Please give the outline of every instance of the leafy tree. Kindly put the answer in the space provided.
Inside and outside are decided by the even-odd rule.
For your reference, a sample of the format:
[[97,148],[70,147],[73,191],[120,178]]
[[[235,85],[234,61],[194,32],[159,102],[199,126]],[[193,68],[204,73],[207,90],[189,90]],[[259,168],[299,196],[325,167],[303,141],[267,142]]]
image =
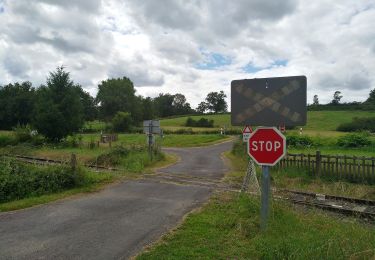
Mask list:
[[4,87],[0,87],[0,125],[2,129],[10,129],[18,125],[25,125],[30,123],[31,121],[33,111],[35,102],[35,90],[30,82],[25,82],[19,83],[5,85]]
[[130,131],[130,130],[132,126],[132,118],[130,114],[130,113],[119,111],[121,112],[117,112],[115,116],[114,116],[112,120],[112,124],[114,131],[119,132],[125,132]]
[[218,113],[226,112],[227,110],[227,104],[225,100],[226,96],[223,91],[219,91],[221,92],[210,92],[207,96],[205,100],[207,104],[207,109],[211,111],[211,112]]
[[331,102],[332,104],[337,105],[339,104],[341,99],[343,96],[342,96],[340,91],[335,91],[334,95],[333,96],[333,100]]
[[374,89],[370,91],[368,99],[365,101],[365,103],[373,105],[375,105],[375,89]]
[[63,67],[58,67],[55,72],[50,72],[46,86],[41,86],[37,91],[37,101],[35,107],[35,115],[33,120],[33,124],[39,132],[51,140],[57,141],[77,131],[82,127],[84,122],[83,109],[78,90],[80,86],[74,84],[70,77],[68,72],[65,72]]
[[174,98],[172,104],[175,116],[176,115],[182,115],[192,113],[192,110],[189,103],[186,102],[186,97],[182,94],[177,93],[177,94],[174,95]]
[[77,86],[77,90],[79,94],[81,103],[82,103],[84,115],[84,120],[87,121],[91,121],[97,119],[98,115],[98,109],[96,100],[87,92],[83,90],[80,86]]
[[313,105],[319,105],[319,102],[318,95],[314,95],[313,100]]
[[146,99],[142,99],[143,119],[144,120],[150,120],[154,118],[154,105],[153,100],[149,97],[144,98]]
[[136,101],[135,90],[133,83],[129,78],[123,77],[124,78],[110,79],[101,82],[98,87],[98,91],[96,99],[99,104],[99,109],[102,119],[109,121],[118,111],[129,112],[134,117],[135,115],[134,110],[139,109],[135,105]]
[[160,117],[165,117],[169,116],[174,115],[174,108],[173,104],[174,100],[174,95],[168,94],[169,93],[165,94],[161,93],[158,97],[154,98],[155,111],[157,116]]
[[206,102],[202,101],[203,102],[199,103],[197,108],[196,109],[197,112],[201,114],[205,113],[207,109],[208,104]]

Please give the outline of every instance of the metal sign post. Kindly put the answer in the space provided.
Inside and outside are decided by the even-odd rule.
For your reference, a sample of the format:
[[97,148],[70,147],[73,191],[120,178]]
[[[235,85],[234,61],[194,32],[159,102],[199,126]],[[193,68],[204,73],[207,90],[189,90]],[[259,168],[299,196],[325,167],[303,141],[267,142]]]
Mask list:
[[153,156],[152,152],[154,142],[154,138],[153,134],[161,134],[162,132],[161,128],[160,127],[160,121],[156,120],[147,120],[143,122],[143,127],[144,133],[148,134],[147,135],[147,139],[149,155],[151,161],[153,160]]
[[261,202],[261,215],[260,226],[262,230],[266,230],[267,226],[267,222],[269,213],[269,205],[270,185],[270,181],[269,166],[262,166],[262,175]]
[[267,226],[267,221],[269,213],[270,181],[269,167],[274,165],[285,156],[286,152],[286,139],[279,130],[274,127],[259,127],[253,132],[248,141],[247,150],[249,155],[257,164],[262,166],[262,173],[261,196],[261,208],[260,213],[261,217],[260,226],[262,230],[265,230]]

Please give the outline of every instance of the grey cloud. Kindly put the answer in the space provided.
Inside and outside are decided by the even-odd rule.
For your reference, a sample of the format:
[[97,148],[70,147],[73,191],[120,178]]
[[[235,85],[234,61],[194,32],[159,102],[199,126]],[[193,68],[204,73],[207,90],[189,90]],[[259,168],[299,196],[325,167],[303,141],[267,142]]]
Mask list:
[[199,24],[200,16],[196,5],[194,5],[195,1],[188,2],[183,0],[169,0],[159,1],[149,0],[141,1],[131,0],[127,2],[129,3],[134,10],[134,15],[137,19],[143,23],[154,23],[166,28],[188,30],[195,28]]
[[[88,13],[97,13],[100,9],[101,4],[101,0],[66,0],[62,1],[50,0],[40,0],[38,1],[31,1],[33,2],[31,5],[38,3],[43,3],[55,6],[66,9],[75,9],[81,11],[79,12]],[[21,4],[17,6],[19,11],[26,10],[28,9],[27,5],[30,5],[30,1],[22,0],[16,0]]]
[[159,73],[150,71],[147,65],[143,64],[145,66],[138,66],[133,64],[129,62],[120,61],[110,67],[108,74],[110,78],[114,78],[127,77],[134,82],[135,87],[156,86],[160,86],[164,84],[164,76]]
[[30,67],[27,61],[15,53],[11,54],[10,51],[5,57],[3,63],[4,68],[13,76],[19,78],[25,78],[27,75],[28,70],[29,72]]
[[[10,8],[13,12],[13,16],[18,18],[6,23],[2,29],[4,34],[11,38],[12,42],[29,45],[35,43],[43,43],[51,46],[66,53],[87,52],[85,53],[105,52],[112,45],[113,41],[112,36],[107,32],[102,32],[96,23],[92,14],[83,14],[80,10],[69,7],[69,0],[67,4],[67,9],[61,8],[52,11],[41,7],[39,2],[35,1],[31,3],[23,1],[19,1],[10,3]],[[72,6],[85,8],[87,4],[87,8],[96,9],[93,7],[101,4],[97,1],[89,2],[91,1],[73,1]],[[59,5],[66,7],[60,1]],[[53,3],[53,1],[44,1]]]
[[351,73],[349,72],[347,76],[343,76],[339,75],[325,73],[323,74],[319,74],[313,75],[318,79],[317,83],[317,87],[324,90],[340,90],[344,89],[353,90],[360,90],[369,89],[371,86],[371,81],[365,73],[361,74],[357,73]]
[[272,22],[276,21],[289,14],[293,13],[297,5],[295,0],[278,1],[268,0],[256,0],[250,1],[246,0],[236,1],[217,0],[215,1],[209,1],[207,9],[211,11],[208,12],[209,18],[209,26],[215,30],[219,35],[230,35],[237,34],[243,30],[256,31],[262,30],[264,23],[268,21]]

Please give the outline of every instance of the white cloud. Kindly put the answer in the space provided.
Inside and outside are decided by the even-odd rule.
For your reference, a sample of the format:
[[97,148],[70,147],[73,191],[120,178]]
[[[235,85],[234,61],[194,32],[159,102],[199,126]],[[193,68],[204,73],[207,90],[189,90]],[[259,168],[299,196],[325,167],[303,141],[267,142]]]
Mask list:
[[[375,3],[370,0],[344,0],[335,2],[294,0],[276,2],[271,0],[211,1],[191,1],[175,0],[161,1],[74,0],[62,1],[42,0],[29,2],[25,0],[5,1],[0,0],[0,85],[16,81],[28,80],[37,86],[44,83],[49,71],[63,64],[71,74],[74,81],[80,84],[92,94],[97,92],[97,83],[110,77],[129,77],[135,84],[140,94],[155,96],[160,92],[183,93],[194,107],[203,100],[208,92],[224,90],[230,98],[230,81],[234,79],[295,75],[306,75],[308,79],[308,101],[311,102],[314,94],[318,94],[321,102],[330,101],[335,90],[341,90],[345,101],[362,101],[366,99],[370,90],[375,87],[375,31],[372,27],[375,22]],[[212,61],[212,55],[217,55],[209,70],[196,66]],[[251,66],[247,73],[243,68],[247,66]],[[220,57],[225,57],[225,62],[220,63]]]

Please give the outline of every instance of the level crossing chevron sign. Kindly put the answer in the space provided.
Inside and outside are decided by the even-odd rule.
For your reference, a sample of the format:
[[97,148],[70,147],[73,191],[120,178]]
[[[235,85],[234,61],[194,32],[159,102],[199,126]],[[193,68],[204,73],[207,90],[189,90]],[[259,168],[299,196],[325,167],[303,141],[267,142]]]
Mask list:
[[306,100],[306,96],[307,80],[305,76],[292,76],[290,77],[256,78],[255,79],[233,80],[231,83],[231,121],[232,125],[244,125],[275,126],[282,125],[289,126],[301,126],[306,124],[306,115],[307,111]]

